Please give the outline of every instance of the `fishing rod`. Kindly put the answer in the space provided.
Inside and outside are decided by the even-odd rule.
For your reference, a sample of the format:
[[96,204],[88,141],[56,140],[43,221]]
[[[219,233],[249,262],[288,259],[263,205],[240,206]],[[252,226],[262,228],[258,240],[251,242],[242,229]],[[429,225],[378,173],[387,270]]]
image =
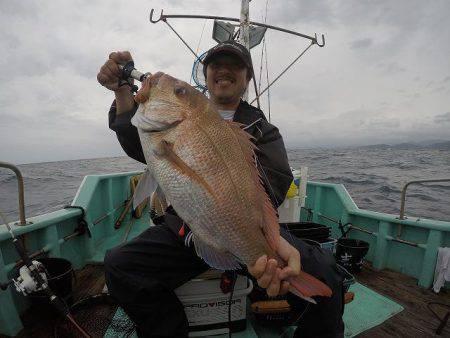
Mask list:
[[35,261],[32,261],[27,252],[19,240],[14,234],[9,224],[0,212],[0,215],[7,228],[7,229],[11,236],[15,249],[21,258],[24,265],[20,270],[20,276],[15,280],[13,280],[17,290],[22,292],[25,296],[33,291],[42,291],[56,309],[59,312],[70,321],[75,328],[81,333],[83,337],[90,338],[91,336],[78,324],[70,313],[69,308],[66,303],[51,290],[47,281],[44,267],[39,263]]

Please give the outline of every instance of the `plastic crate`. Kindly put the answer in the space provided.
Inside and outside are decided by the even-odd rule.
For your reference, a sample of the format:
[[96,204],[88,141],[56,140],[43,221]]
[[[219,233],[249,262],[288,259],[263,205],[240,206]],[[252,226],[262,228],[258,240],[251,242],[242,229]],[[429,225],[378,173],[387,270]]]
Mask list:
[[[211,335],[224,334],[229,333],[228,312],[230,294],[223,294],[220,288],[220,279],[206,280],[194,279],[174,291],[183,305],[189,325],[189,337],[207,336]],[[231,332],[238,332],[246,329],[246,304],[247,296],[253,288],[252,281],[246,277],[238,275],[231,303]]]

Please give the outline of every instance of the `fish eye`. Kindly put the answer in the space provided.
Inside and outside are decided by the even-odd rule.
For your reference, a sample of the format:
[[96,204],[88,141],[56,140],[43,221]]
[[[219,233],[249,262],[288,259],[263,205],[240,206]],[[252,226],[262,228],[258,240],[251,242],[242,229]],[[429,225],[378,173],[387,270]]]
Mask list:
[[186,93],[186,88],[182,86],[176,86],[174,89],[174,93],[177,95],[185,95]]

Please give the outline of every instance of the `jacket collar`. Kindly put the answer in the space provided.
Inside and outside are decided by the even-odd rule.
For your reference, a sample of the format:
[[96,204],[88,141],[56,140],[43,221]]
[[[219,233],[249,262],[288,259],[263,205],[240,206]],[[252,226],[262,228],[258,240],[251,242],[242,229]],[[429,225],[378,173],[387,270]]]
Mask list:
[[267,120],[265,116],[261,110],[257,108],[252,106],[245,101],[241,100],[233,119],[234,122],[238,122],[248,126],[252,124],[261,119],[268,121]]

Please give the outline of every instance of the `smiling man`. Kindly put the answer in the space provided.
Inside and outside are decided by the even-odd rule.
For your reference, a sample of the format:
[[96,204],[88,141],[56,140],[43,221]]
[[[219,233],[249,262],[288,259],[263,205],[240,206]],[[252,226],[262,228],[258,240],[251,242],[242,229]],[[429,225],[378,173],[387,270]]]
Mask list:
[[[105,259],[106,282],[110,293],[117,300],[137,326],[139,337],[187,337],[188,324],[181,304],[173,290],[209,268],[196,254],[188,239],[189,229],[170,206],[160,224],[152,226],[130,242],[107,252]],[[250,105],[241,98],[254,74],[250,54],[245,47],[234,41],[226,41],[210,49],[203,61],[205,78],[210,98],[223,118],[243,124],[246,131],[254,137],[258,166],[268,195],[276,208],[280,206],[293,179],[282,138],[277,128],[269,123],[261,110]],[[320,298],[317,305],[309,306],[300,323],[301,337],[343,337],[342,312],[343,308],[342,279],[331,255],[316,247],[309,246],[281,229],[281,240],[277,252],[289,265],[283,269],[278,268],[275,260],[262,257],[248,270],[260,286],[266,289],[268,295],[273,296],[286,293],[290,285],[284,280],[290,276],[298,275],[301,268],[327,284],[334,291],[331,298]],[[144,164],[145,160],[136,128],[129,123],[137,108],[128,86],[118,87],[119,70],[117,65],[132,60],[129,52],[114,52],[102,67],[97,77],[100,84],[115,92],[116,99],[109,112],[109,125],[116,133],[122,147],[129,156]],[[289,298],[293,306],[303,306],[296,296]]]

